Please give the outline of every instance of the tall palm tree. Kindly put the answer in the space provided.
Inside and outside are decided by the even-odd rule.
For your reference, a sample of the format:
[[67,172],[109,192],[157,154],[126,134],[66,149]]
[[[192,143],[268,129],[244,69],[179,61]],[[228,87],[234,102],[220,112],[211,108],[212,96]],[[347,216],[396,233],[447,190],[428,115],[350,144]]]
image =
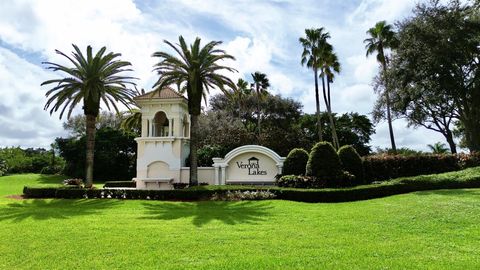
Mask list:
[[[299,38],[299,41],[303,47],[303,51],[301,57],[301,62],[302,66],[305,65],[313,70],[314,74],[316,105],[317,127],[318,135],[320,141],[323,141],[321,121],[320,110],[320,100],[319,96],[318,83],[319,69],[321,69],[321,60],[322,54],[325,49],[328,45],[327,40],[330,36],[328,32],[324,32],[325,29],[323,28],[311,29],[305,29],[305,37]],[[323,83],[323,89],[325,89],[325,85]]]
[[177,56],[161,51],[153,53],[153,57],[157,57],[161,60],[154,66],[154,70],[159,74],[159,78],[154,87],[160,91],[165,87],[173,84],[177,85],[182,93],[187,93],[189,114],[191,115],[190,161],[190,185],[198,185],[198,171],[197,173],[198,161],[197,153],[198,145],[198,118],[201,112],[201,102],[211,88],[218,87],[222,92],[227,92],[226,86],[231,89],[235,89],[235,85],[231,79],[220,73],[225,70],[231,72],[237,71],[235,69],[225,66],[219,64],[220,61],[229,59],[234,60],[236,59],[222,50],[216,47],[222,43],[221,41],[212,41],[201,47],[201,40],[197,37],[192,45],[188,46],[181,35],[178,44],[173,44],[167,40],[163,41],[172,49],[176,52]]
[[327,85],[327,92],[323,91],[323,94],[329,117],[330,124],[332,135],[332,141],[335,148],[339,149],[340,146],[337,134],[334,120],[332,111],[331,98],[330,84],[333,83],[334,76],[335,73],[339,73],[341,68],[337,55],[333,52],[333,48],[330,50],[324,51],[324,55],[322,58],[322,64],[321,75],[323,81],[323,77],[326,77]]
[[252,87],[256,94],[257,100],[257,123],[258,139],[260,139],[261,131],[261,113],[260,102],[265,94],[267,93],[267,89],[270,85],[269,80],[266,74],[258,71],[255,72],[251,74],[253,80]]
[[244,110],[245,104],[245,100],[250,94],[251,90],[249,87],[249,83],[241,78],[239,78],[236,84],[236,88],[234,89],[233,96],[234,103],[236,103],[238,107],[238,114],[240,118],[242,118],[243,108]]
[[125,76],[121,76],[120,73],[131,70],[124,67],[131,66],[130,62],[118,60],[121,54],[112,52],[105,53],[107,47],[103,47],[93,56],[91,45],[87,47],[87,51],[86,59],[77,46],[73,44],[74,50],[71,57],[56,49],[56,53],[68,59],[73,66],[69,67],[50,62],[43,62],[50,70],[63,72],[66,76],[62,78],[45,81],[40,85],[56,84],[46,94],[48,99],[45,105],[45,110],[51,107],[50,114],[61,109],[60,118],[62,118],[66,110],[68,109],[67,118],[69,118],[73,110],[79,103],[83,102],[83,110],[86,117],[86,186],[91,188],[93,181],[93,173],[96,119],[99,114],[101,101],[103,102],[109,110],[112,108],[118,112],[117,101],[129,108],[135,92],[126,86],[134,84],[131,80],[136,78]]
[[364,40],[366,51],[366,55],[367,57],[372,54],[377,53],[376,57],[378,61],[382,67],[383,71],[383,76],[385,87],[385,96],[387,115],[387,120],[389,128],[389,132],[391,143],[392,152],[396,153],[396,147],[392,123],[391,110],[391,103],[389,93],[389,85],[387,75],[387,69],[389,62],[388,56],[387,56],[385,51],[389,49],[394,49],[397,45],[398,41],[395,33],[392,29],[392,25],[387,24],[386,21],[381,21],[376,23],[374,27],[370,28],[367,32],[370,37]]

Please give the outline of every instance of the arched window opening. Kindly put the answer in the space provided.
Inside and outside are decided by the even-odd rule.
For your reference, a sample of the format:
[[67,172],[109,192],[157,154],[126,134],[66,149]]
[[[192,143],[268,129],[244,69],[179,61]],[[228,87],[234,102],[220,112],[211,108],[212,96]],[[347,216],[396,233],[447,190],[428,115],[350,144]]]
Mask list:
[[154,118],[153,121],[153,136],[156,137],[168,137],[169,135],[169,121],[165,113],[161,111],[156,113]]

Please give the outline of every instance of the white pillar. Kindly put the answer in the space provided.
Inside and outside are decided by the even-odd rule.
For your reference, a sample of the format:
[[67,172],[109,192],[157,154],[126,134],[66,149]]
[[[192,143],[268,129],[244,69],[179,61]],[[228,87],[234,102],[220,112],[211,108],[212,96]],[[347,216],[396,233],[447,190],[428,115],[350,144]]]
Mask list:
[[226,166],[222,166],[221,169],[222,176],[221,177],[222,181],[221,179],[221,184],[224,185],[226,184]]
[[172,119],[169,119],[169,124],[168,137],[172,137]]
[[215,185],[219,185],[220,184],[219,181],[220,177],[219,176],[219,171],[220,173],[219,168],[220,167],[216,166],[214,167],[215,173]]

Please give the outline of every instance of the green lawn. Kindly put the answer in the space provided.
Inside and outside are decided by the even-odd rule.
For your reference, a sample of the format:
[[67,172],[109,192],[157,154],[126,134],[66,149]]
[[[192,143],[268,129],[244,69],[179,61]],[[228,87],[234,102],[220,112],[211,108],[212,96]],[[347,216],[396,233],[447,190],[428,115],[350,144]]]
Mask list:
[[[225,202],[177,202],[98,200],[17,200],[5,197],[12,194],[20,194],[24,185],[32,185],[54,183],[62,178],[34,175],[16,175],[0,178],[0,269],[209,269],[440,269],[480,269],[480,189],[444,190],[414,193],[373,200],[346,203],[326,204],[313,204],[285,201]],[[474,171],[480,175],[480,167]]]

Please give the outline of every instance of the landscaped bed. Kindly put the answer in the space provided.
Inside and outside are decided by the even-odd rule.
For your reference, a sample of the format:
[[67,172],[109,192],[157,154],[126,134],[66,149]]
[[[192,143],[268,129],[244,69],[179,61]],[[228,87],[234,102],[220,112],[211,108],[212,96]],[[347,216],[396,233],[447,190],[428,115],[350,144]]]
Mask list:
[[[191,202],[171,202],[136,200],[60,199],[10,199],[5,196],[21,193],[23,186],[59,183],[63,177],[34,175],[15,175],[0,178],[0,269],[234,269],[353,269],[424,269],[476,269],[480,264],[479,250],[480,246],[480,189],[439,190],[413,193],[372,200],[332,204],[311,204],[279,200],[228,202],[211,201]],[[479,176],[479,169],[475,168],[456,174],[442,174],[434,179],[453,179],[467,181]],[[204,189],[222,189],[227,188],[209,186]]]
[[349,188],[308,189],[252,186],[201,186],[178,190],[131,190],[127,189],[123,190],[99,189],[83,189],[56,187],[24,187],[24,195],[29,198],[67,198],[71,199],[88,198],[146,199],[153,200],[208,200],[214,197],[235,191],[249,191],[251,192],[267,190],[275,195],[275,199],[280,199],[307,202],[341,202],[361,200],[376,198],[417,191],[443,189],[466,188],[480,188],[480,167],[476,167],[460,171],[438,174],[402,178]]

